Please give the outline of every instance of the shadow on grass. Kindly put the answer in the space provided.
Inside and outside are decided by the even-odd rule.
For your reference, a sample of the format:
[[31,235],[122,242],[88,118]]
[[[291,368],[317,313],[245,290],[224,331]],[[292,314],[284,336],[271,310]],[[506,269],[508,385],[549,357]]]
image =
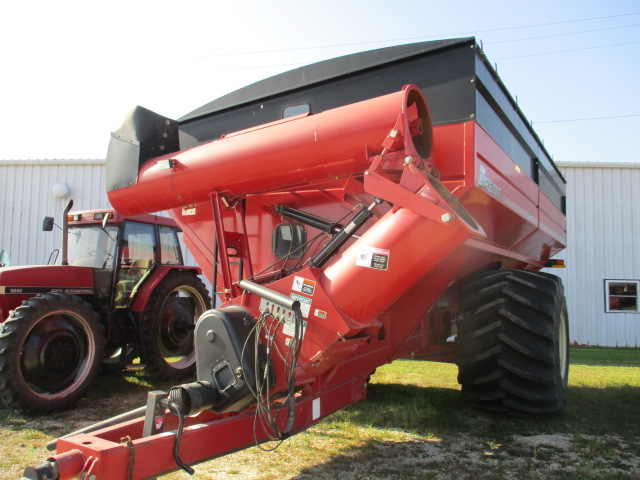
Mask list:
[[100,374],[89,388],[86,395],[72,408],[60,412],[27,414],[6,408],[0,408],[0,431],[4,429],[13,431],[30,430],[54,437],[66,434],[77,429],[112,417],[145,405],[148,392],[152,390],[167,390],[177,382],[153,382],[143,369],[130,369],[122,372],[106,373]]
[[[451,460],[448,455],[442,455],[441,445],[431,442],[417,440],[393,442],[387,441],[369,440],[359,447],[350,449],[334,456],[328,461],[304,468],[291,480],[308,480],[359,479],[367,480],[380,479],[388,480],[403,479],[418,479],[422,480],[435,479],[442,468],[452,469]],[[467,464],[464,469],[456,468],[456,476],[451,478],[472,478],[464,475],[474,466]],[[446,460],[447,464],[443,465]]]
[[615,434],[627,437],[632,436],[637,437],[640,430],[640,387],[628,385],[616,385],[603,388],[576,386],[570,386],[567,395],[567,401],[564,414],[559,420],[564,422],[568,432],[589,435],[604,435]]
[[[369,386],[367,399],[333,414],[326,422],[343,422],[383,429],[395,429],[418,435],[432,435],[439,436],[449,433],[466,433],[470,431],[480,435],[510,435],[518,433],[563,433],[593,435],[608,434],[612,432],[622,435],[636,435],[640,428],[640,410],[638,406],[640,387],[628,386],[609,386],[605,388],[597,388],[573,386],[569,387],[564,414],[556,417],[533,419],[518,418],[485,412],[466,405],[458,389],[396,384],[373,384]],[[157,389],[168,390],[176,382],[153,382],[142,370],[103,374],[98,377],[84,398],[73,409],[47,414],[23,414],[7,409],[0,409],[0,427],[9,426],[13,430],[24,428],[32,428],[48,435],[60,435],[57,427],[53,433],[46,428],[53,422],[89,424],[100,421],[144,405],[149,391]]]
[[[145,398],[148,391],[155,390],[166,390],[180,382],[175,381],[159,381],[151,379],[147,373],[143,368],[132,368],[121,372],[103,373],[98,376],[89,389],[87,399],[106,397],[121,394],[140,394]],[[192,381],[190,378],[184,381]]]
[[440,441],[416,440],[394,442],[390,441],[369,440],[359,446],[343,450],[326,461],[304,468],[290,480],[453,480],[463,479],[484,480],[526,479],[563,480],[570,478],[584,480],[601,480],[605,479],[636,480],[640,465],[637,454],[637,447],[621,444],[613,440],[598,441],[595,449],[587,447],[580,440],[564,437],[547,437],[546,442],[539,437],[531,440],[521,436],[506,444],[498,444],[471,433],[466,436],[449,436]]
[[[640,387],[614,386],[604,388],[570,387],[565,414],[556,418],[534,420],[508,417],[487,413],[467,406],[458,389],[375,383],[370,385],[367,399],[331,415],[315,428],[313,435],[333,436],[331,432],[341,430],[355,439],[356,446],[347,446],[325,462],[306,467],[293,478],[297,480],[314,479],[416,479],[425,480],[445,477],[443,472],[452,472],[451,478],[473,478],[477,480],[504,479],[507,471],[514,474],[514,478],[529,478],[527,468],[541,467],[531,458],[546,452],[520,449],[502,457],[491,450],[493,445],[513,445],[515,437],[560,434],[572,439],[582,436],[593,438],[615,435],[628,439],[640,449],[637,433],[640,429],[640,411],[637,407]],[[143,405],[148,391],[154,389],[168,389],[172,382],[153,384],[143,371],[105,374],[98,377],[89,394],[75,409],[48,415],[25,416],[6,410],[0,410],[0,430],[32,430],[51,437],[56,437],[85,426]],[[579,478],[634,478],[607,470],[601,477],[584,476]],[[550,473],[546,478],[559,479],[568,477],[565,469]],[[504,464],[511,456],[522,460],[511,469]],[[358,442],[358,432],[365,432],[370,439]],[[618,454],[614,447],[607,446],[607,455],[614,456]]]
[[401,429],[409,433],[439,436],[450,433],[469,433],[494,436],[499,435],[557,433],[592,435],[605,435],[614,433],[624,436],[636,436],[640,428],[640,410],[638,402],[640,387],[630,386],[613,386],[598,388],[569,386],[564,414],[546,418],[519,418],[486,412],[467,405],[458,389],[437,388],[392,384],[371,384],[366,400],[334,414],[329,418],[338,421],[345,421],[364,426],[368,425],[378,428]]
[[[459,390],[392,384],[371,385],[367,400],[334,414],[325,420],[331,430],[353,427],[379,429],[381,434],[357,446],[345,448],[326,462],[307,467],[295,476],[295,480],[322,479],[403,479],[468,478],[494,480],[509,478],[539,478],[552,479],[577,478],[593,480],[605,478],[637,479],[628,469],[628,461],[640,467],[638,456],[640,445],[637,434],[640,429],[639,386],[611,386],[606,388],[570,387],[564,414],[553,418],[523,419],[480,411],[465,404]],[[414,440],[404,441],[386,440],[385,430],[415,435]],[[604,454],[594,455],[593,449],[584,448],[585,442],[597,443]],[[537,445],[543,439],[559,439],[559,446]],[[576,461],[582,470],[576,472]]]

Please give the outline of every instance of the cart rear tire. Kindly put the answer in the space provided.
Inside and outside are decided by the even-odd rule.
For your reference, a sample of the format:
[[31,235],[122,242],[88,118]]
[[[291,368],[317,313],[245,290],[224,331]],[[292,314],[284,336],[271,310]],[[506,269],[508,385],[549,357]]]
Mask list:
[[152,378],[159,380],[179,380],[192,376],[196,370],[194,340],[194,329],[196,321],[211,306],[210,298],[204,283],[194,274],[187,271],[178,271],[167,275],[153,293],[142,315],[142,331],[144,351],[143,360],[147,371]]
[[562,283],[558,277],[540,272],[508,270],[484,273],[469,280],[462,289],[461,312],[457,320],[457,362],[459,370],[458,378],[464,398],[471,404],[486,410],[518,416],[548,416],[563,412],[568,379],[569,349],[568,318]]
[[79,297],[60,293],[51,293],[36,296],[23,302],[0,327],[0,400],[5,406],[28,412],[48,412],[62,410],[73,406],[84,394],[98,373],[103,355],[104,340],[98,315],[89,304]]

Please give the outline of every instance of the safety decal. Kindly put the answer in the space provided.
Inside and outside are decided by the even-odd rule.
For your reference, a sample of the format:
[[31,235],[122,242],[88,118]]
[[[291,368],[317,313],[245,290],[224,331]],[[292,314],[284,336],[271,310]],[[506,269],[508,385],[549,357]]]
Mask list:
[[316,282],[299,276],[295,276],[293,281],[292,290],[311,296],[313,297],[316,285]]
[[300,302],[300,309],[303,317],[308,318],[309,316],[312,300],[309,298],[297,294],[291,293],[289,297]]
[[381,270],[388,270],[390,250],[389,250],[372,247],[363,247],[356,260],[356,265],[369,268]]
[[[295,320],[293,316],[287,316],[284,321],[284,326],[281,333],[290,337],[295,337]],[[307,325],[307,320],[302,322],[303,329],[302,334],[303,339],[305,334]],[[300,309],[304,312],[304,309],[302,308]],[[307,312],[309,307],[307,305]],[[302,302],[301,305],[302,307]]]
[[315,316],[322,319],[326,319],[327,317],[327,312],[319,309],[315,309],[314,312],[314,316]]
[[190,205],[187,205],[182,207],[182,214],[183,216],[196,215],[196,205],[194,204]]

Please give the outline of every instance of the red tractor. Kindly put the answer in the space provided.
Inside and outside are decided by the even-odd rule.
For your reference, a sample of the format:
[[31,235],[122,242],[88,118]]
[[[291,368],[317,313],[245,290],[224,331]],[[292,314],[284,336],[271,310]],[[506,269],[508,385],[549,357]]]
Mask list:
[[176,122],[137,107],[112,137],[107,158],[107,191],[113,207],[128,216],[167,210],[184,232],[187,244],[224,303],[200,316],[195,328],[197,381],[150,393],[146,407],[56,440],[58,453],[43,464],[25,471],[25,478],[65,480],[79,477],[99,480],[152,478],[179,468],[192,472],[190,465],[269,440],[282,441],[341,408],[366,398],[369,375],[379,366],[403,358],[457,362],[463,397],[480,408],[513,415],[544,416],[562,412],[568,380],[568,320],[562,283],[557,277],[541,271],[566,244],[564,179],[473,38],[398,46],[346,56],[282,74],[222,97]]
[[[61,263],[56,265],[4,267],[0,271],[0,318],[4,321],[0,326],[0,399],[5,406],[26,411],[53,411],[70,407],[83,396],[101,368],[120,368],[129,359],[139,356],[152,377],[162,379],[180,379],[195,373],[195,363],[193,335],[194,321],[211,306],[207,289],[198,277],[199,268],[184,266],[178,235],[180,231],[172,219],[153,215],[126,217],[112,210],[69,212],[72,206],[70,201],[64,213]],[[43,226],[45,230],[52,230],[54,218],[46,217]]]

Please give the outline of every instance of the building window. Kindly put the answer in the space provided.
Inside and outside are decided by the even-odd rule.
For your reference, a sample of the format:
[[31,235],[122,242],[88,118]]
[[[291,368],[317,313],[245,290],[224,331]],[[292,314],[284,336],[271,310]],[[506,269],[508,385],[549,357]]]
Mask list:
[[635,312],[639,312],[638,293],[640,289],[640,281],[634,280],[605,280],[606,312],[621,312],[626,313]]

